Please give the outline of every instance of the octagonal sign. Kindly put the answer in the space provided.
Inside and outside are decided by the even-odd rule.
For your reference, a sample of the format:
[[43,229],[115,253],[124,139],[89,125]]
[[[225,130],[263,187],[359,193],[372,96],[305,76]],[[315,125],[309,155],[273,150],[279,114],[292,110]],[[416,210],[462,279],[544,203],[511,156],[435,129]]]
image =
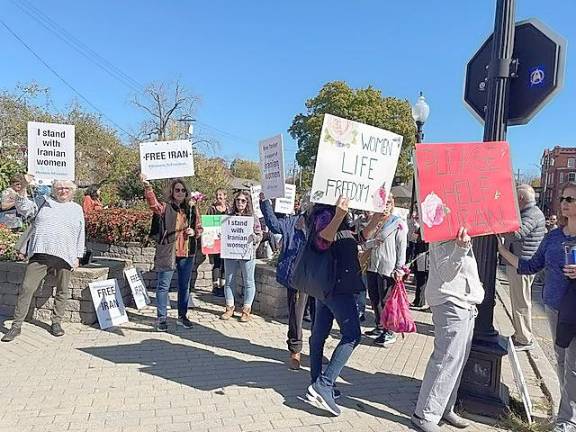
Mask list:
[[[514,48],[512,58],[519,61],[516,77],[510,79],[510,86],[508,102],[508,126],[527,124],[545,104],[561,89],[563,83],[566,45],[565,40],[554,33],[538,20],[530,19],[516,24]],[[491,60],[493,35],[491,35],[476,53],[467,65],[464,98],[465,104],[479,121],[484,122],[487,97],[487,88],[488,66]]]

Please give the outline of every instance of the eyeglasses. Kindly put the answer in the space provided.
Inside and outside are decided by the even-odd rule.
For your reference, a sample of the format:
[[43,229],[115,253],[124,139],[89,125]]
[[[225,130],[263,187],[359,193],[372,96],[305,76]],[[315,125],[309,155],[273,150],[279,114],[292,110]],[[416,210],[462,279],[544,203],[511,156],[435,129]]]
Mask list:
[[576,198],[571,196],[568,196],[564,197],[560,197],[559,200],[561,204],[564,200],[565,201],[570,204],[576,202]]
[[174,188],[174,192],[186,192],[186,189],[184,188]]
[[247,201],[246,199],[242,198],[236,198],[235,201],[239,203],[246,203]]
[[59,187],[57,188],[56,189],[56,190],[61,192],[64,191],[69,191],[72,189],[68,187]]

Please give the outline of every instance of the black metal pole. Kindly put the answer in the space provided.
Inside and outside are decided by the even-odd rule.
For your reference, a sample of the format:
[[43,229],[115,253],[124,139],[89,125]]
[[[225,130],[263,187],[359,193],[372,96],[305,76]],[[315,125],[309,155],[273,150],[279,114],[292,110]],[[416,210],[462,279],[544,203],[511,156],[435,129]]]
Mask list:
[[[412,217],[414,210],[416,199],[416,182],[415,177],[416,165],[413,166],[414,172],[412,182],[412,190],[411,199],[410,212],[409,217]],[[416,140],[416,144],[422,143],[424,137],[423,130],[423,125],[424,123],[420,121],[416,121],[417,131],[415,136]],[[413,162],[415,165],[415,160],[413,157]]]
[[[479,274],[485,290],[484,302],[478,306],[478,316],[476,320],[474,337],[471,352],[463,374],[460,395],[467,410],[481,414],[497,417],[505,411],[508,400],[505,388],[501,383],[501,368],[502,358],[507,352],[505,340],[500,337],[493,324],[495,301],[495,293],[497,262],[497,239],[493,236],[486,236],[473,239],[473,248],[478,266]],[[496,16],[493,37],[493,48],[491,61],[488,67],[487,100],[483,142],[506,140],[510,70],[514,45],[514,22],[515,0],[497,0]]]

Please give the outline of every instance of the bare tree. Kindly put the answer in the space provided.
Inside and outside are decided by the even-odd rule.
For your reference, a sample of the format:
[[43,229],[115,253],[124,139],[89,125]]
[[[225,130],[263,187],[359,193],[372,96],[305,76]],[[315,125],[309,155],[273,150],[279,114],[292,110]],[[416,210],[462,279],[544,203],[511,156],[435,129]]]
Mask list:
[[150,117],[142,123],[142,135],[146,137],[154,136],[159,140],[164,140],[172,138],[177,138],[180,133],[185,125],[178,121],[183,119],[189,121],[193,121],[193,114],[195,110],[195,105],[199,102],[199,98],[189,93],[178,80],[174,84],[170,84],[161,82],[151,84],[145,88],[144,95],[135,94],[131,101],[134,105],[147,113]]

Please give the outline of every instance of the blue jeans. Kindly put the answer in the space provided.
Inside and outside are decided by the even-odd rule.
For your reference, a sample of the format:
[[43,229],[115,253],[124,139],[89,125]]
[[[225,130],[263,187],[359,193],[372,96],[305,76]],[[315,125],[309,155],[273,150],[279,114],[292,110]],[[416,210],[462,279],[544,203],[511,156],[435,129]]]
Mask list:
[[[361,336],[360,323],[354,294],[339,294],[322,301],[316,300],[315,318],[310,339],[310,355],[311,381],[323,386],[332,387],[346,364],[354,349],[360,342]],[[331,359],[323,373],[322,370],[322,363],[324,344],[332,328],[334,318],[340,327],[341,338],[340,342],[334,351]]]
[[[194,257],[189,257],[185,258],[176,258],[176,269],[178,276],[178,318],[186,317],[188,308],[189,294],[189,288],[192,272],[194,265]],[[167,306],[169,297],[168,295],[171,282],[174,272],[174,270],[158,272],[157,277],[156,297],[157,303],[157,315],[159,321],[166,321],[167,317]]]
[[225,294],[226,306],[231,307],[235,304],[234,295],[236,288],[237,281],[236,283],[238,268],[241,271],[244,283],[244,302],[242,306],[251,307],[255,297],[256,291],[255,280],[254,276],[255,270],[255,259],[248,260],[228,259],[224,259],[225,277],[225,286],[224,290]]

